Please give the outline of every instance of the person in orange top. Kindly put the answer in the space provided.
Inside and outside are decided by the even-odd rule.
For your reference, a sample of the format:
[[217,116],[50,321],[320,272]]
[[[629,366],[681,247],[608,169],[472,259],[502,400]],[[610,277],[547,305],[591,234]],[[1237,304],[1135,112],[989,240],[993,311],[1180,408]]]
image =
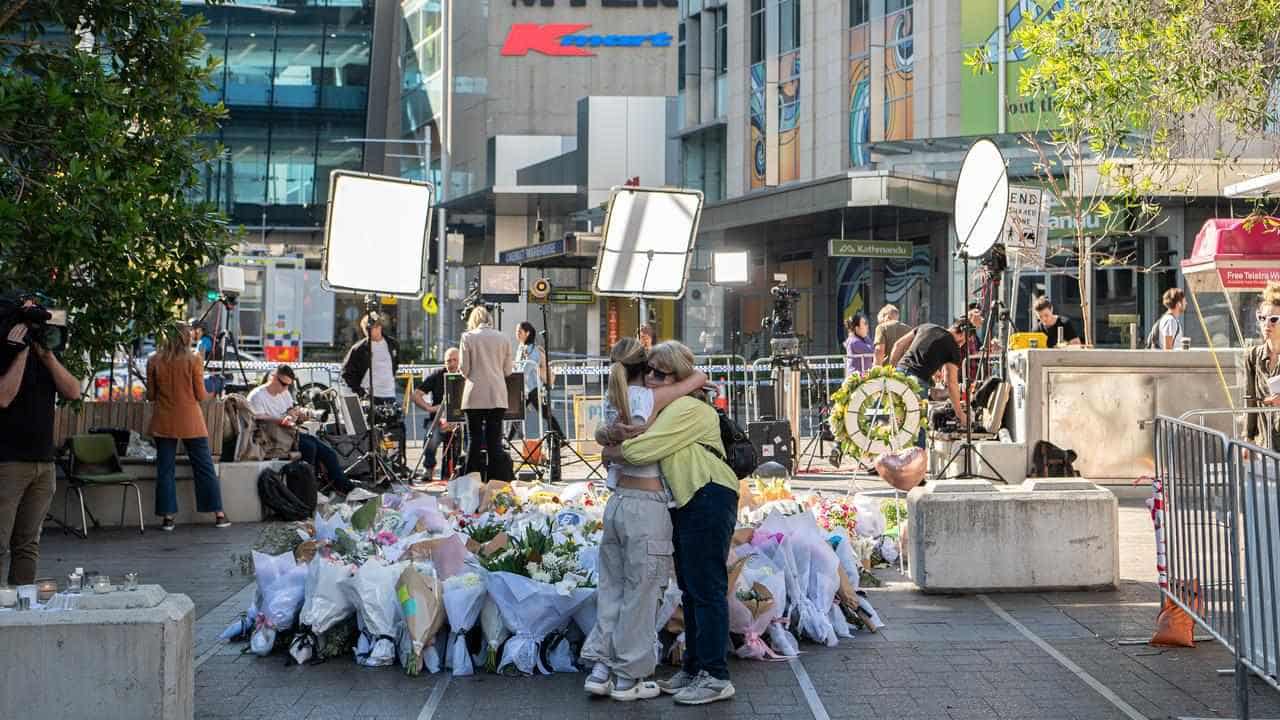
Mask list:
[[219,483],[213,464],[205,421],[199,403],[208,397],[203,380],[203,361],[191,349],[191,327],[185,323],[178,323],[170,331],[161,348],[149,361],[147,367],[147,399],[154,404],[149,430],[157,449],[157,467],[155,513],[163,519],[161,530],[172,531],[177,510],[175,471],[177,444],[181,440],[190,460],[194,476],[198,512],[214,513],[215,526],[221,528],[231,526],[223,511]]

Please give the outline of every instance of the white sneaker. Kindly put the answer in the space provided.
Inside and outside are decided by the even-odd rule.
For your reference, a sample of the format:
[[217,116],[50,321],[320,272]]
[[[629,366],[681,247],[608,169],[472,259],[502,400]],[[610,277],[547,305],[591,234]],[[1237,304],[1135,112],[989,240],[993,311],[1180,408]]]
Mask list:
[[612,690],[610,696],[613,700],[623,702],[652,699],[661,695],[661,691],[657,683],[652,681],[637,681],[629,688],[625,690]]
[[[613,689],[612,675],[602,663],[598,663],[584,683],[584,691],[591,695],[599,697],[609,697]],[[603,668],[603,672],[599,671]]]

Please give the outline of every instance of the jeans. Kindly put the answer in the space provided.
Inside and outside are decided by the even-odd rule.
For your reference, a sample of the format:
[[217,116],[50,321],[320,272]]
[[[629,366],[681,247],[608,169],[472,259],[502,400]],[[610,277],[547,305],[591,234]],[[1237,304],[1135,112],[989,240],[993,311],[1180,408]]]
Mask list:
[[462,440],[461,433],[456,430],[448,431],[442,431],[437,424],[432,429],[426,440],[423,451],[423,465],[428,477],[432,476],[437,463],[437,450],[443,445],[443,457],[440,476],[442,480],[448,480],[451,469],[455,467],[460,456],[460,448]]
[[[467,460],[467,472],[481,471],[486,482],[492,479],[508,481],[514,480],[510,460],[506,455],[503,445],[502,424],[506,410],[500,408],[495,409],[470,409],[465,411],[468,423],[469,441]],[[481,453],[487,449],[487,464],[481,460]]]
[[354,489],[354,485],[347,479],[344,470],[334,449],[316,437],[306,433],[299,433],[299,450],[304,460],[318,469],[323,466],[330,483],[341,492],[345,494]]
[[738,500],[737,492],[713,483],[708,483],[697,492],[687,504],[672,511],[674,554],[677,582],[682,592],[686,645],[683,670],[695,677],[701,670],[720,680],[729,680],[727,657],[729,644],[728,579],[726,561],[736,523]]
[[36,577],[42,526],[55,490],[55,472],[53,463],[37,462],[0,462],[0,562],[7,554],[9,561],[7,584],[13,586],[33,583]]
[[[207,437],[181,439],[190,461],[194,476],[197,512],[206,513],[217,513],[223,510],[219,482],[214,467]],[[178,439],[156,437],[155,442],[157,451],[155,511],[156,516],[171,516],[177,513],[175,470]]]

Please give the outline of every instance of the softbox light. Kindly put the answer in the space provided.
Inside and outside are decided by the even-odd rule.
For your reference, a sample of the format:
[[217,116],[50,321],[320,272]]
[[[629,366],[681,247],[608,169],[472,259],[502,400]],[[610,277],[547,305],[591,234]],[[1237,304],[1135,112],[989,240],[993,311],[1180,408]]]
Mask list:
[[425,270],[433,200],[432,184],[393,177],[334,170],[331,174],[328,213],[324,242],[324,277],[326,286],[336,290],[392,296],[419,298],[425,293]]
[[628,187],[616,187],[612,190],[602,235],[602,243],[595,274],[594,289],[597,295],[680,299],[684,291],[704,197],[700,191]]
[[715,251],[712,256],[712,283],[716,285],[744,285],[750,282],[750,266],[749,251]]
[[482,299],[493,302],[515,302],[519,300],[521,287],[520,265],[480,265],[479,270],[480,294]]

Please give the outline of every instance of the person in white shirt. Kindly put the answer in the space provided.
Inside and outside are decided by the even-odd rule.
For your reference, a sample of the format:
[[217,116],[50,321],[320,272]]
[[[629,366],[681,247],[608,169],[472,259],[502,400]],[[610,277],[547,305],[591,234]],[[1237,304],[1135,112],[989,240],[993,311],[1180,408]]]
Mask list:
[[1182,317],[1186,311],[1187,303],[1184,291],[1179,288],[1170,288],[1163,294],[1162,303],[1166,308],[1166,312],[1162,316],[1153,330],[1148,344],[1155,349],[1166,350],[1175,350],[1184,336]]
[[[297,407],[290,390],[297,377],[289,365],[279,365],[267,382],[251,391],[247,397],[247,401],[257,421],[276,424],[286,427],[297,427],[302,414],[301,409]],[[311,464],[317,471],[323,468],[330,482],[339,492],[347,493],[355,487],[347,478],[336,451],[326,443],[313,435],[300,431],[298,435],[299,447],[303,460]]]
[[[375,313],[361,319],[360,328],[368,334],[350,348],[343,363],[342,374],[343,379],[350,389],[362,398],[371,395],[378,402],[396,402],[396,378],[398,367],[398,345],[393,338],[385,336],[381,317]],[[372,372],[370,368],[370,343],[372,347]]]

